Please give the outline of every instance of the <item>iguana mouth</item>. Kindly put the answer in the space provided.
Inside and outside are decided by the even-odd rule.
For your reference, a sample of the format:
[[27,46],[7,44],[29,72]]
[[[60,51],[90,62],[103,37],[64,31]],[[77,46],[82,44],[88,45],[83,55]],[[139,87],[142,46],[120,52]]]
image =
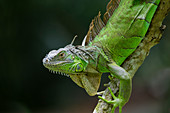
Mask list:
[[50,65],[48,66],[53,65],[54,66],[55,65],[59,65],[65,63],[72,63],[72,61],[52,61],[52,59],[46,57],[46,58],[43,59],[43,65]]
[[43,65],[48,68],[56,68],[57,66],[61,66],[63,64],[74,63],[71,61],[52,61],[52,60],[48,58],[44,58],[43,61]]
[[64,75],[65,76],[69,77],[71,76],[69,75],[74,76],[78,75],[77,76],[81,74],[79,73],[70,73],[66,74],[68,73],[63,73],[61,69],[61,71],[57,70],[53,71],[55,70],[49,69],[50,72],[56,74]]
[[55,61],[53,62],[49,60],[51,59],[45,58],[43,60],[43,65],[47,68],[48,68],[51,73],[64,75],[68,77],[70,76],[66,73],[63,73],[63,70],[61,68],[63,64],[63,66],[69,63],[74,63],[70,61]]
[[60,71],[56,70],[57,71],[51,70],[49,68],[49,70],[51,73],[63,75],[69,77],[69,75]]

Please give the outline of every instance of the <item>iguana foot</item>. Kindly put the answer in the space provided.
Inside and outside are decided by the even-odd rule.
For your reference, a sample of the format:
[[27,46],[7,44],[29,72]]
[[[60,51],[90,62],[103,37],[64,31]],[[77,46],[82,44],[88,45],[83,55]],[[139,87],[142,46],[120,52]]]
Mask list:
[[110,87],[108,87],[109,90],[114,100],[110,101],[109,101],[105,99],[100,96],[98,96],[98,98],[104,101],[109,104],[112,104],[113,105],[112,112],[110,113],[114,113],[114,112],[117,106],[118,108],[119,106],[119,113],[122,113],[122,108],[124,104],[122,99],[119,98],[115,96]]

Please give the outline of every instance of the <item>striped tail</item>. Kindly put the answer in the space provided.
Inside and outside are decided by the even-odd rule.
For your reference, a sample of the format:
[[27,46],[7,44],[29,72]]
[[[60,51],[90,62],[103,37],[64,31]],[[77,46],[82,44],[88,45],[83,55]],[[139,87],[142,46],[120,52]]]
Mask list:
[[124,36],[128,38],[133,37],[139,37],[143,38],[145,35],[148,29],[153,16],[157,8],[160,1],[161,0],[149,0],[151,1],[147,2],[146,3],[141,11],[137,17],[134,21],[130,28]]

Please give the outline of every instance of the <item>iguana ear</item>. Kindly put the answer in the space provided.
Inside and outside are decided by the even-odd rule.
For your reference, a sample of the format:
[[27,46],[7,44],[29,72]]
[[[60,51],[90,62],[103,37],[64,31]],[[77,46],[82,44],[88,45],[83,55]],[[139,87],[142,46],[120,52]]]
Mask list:
[[74,75],[70,75],[71,79],[78,85],[86,90],[87,93],[91,96],[97,95],[96,94],[100,85],[101,75],[103,74],[99,73],[88,73],[86,74]]

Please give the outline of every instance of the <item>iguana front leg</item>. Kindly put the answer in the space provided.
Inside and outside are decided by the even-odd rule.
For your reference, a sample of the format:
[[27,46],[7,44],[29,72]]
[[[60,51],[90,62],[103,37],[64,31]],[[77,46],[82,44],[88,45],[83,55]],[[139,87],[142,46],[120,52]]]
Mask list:
[[102,97],[98,97],[101,99],[110,104],[113,104],[112,113],[114,113],[115,108],[118,107],[119,107],[119,113],[123,112],[122,111],[122,107],[127,103],[129,99],[131,94],[132,84],[132,80],[130,75],[126,70],[119,66],[117,64],[113,62],[114,63],[107,64],[108,67],[107,67],[111,74],[112,75],[119,79],[120,80],[119,93],[118,97],[117,97],[112,93],[111,89],[109,89],[111,92],[111,94],[114,100],[112,101],[108,101],[104,99]]

